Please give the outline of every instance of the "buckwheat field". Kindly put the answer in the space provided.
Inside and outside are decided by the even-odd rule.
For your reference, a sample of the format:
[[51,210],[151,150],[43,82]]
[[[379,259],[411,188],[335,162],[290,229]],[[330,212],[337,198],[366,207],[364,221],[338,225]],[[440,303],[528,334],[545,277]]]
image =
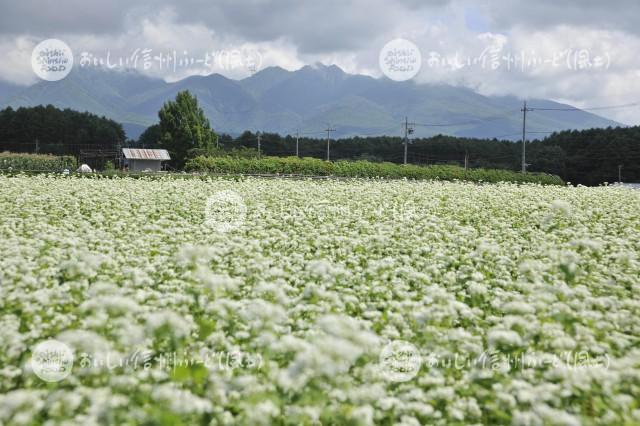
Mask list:
[[640,424],[640,192],[622,188],[363,180],[329,181],[246,179],[150,179],[39,176],[0,176],[0,424],[227,425],[334,425],[507,424],[521,425]]

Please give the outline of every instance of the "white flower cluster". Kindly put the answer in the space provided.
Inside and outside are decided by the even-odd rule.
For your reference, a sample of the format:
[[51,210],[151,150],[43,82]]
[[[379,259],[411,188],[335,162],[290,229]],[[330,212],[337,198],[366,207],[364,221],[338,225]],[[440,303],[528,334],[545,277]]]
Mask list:
[[[513,424],[518,425],[639,424],[640,416],[640,193],[622,188],[548,187],[532,185],[359,180],[341,181],[115,178],[0,176],[0,424],[362,424]],[[72,347],[76,360],[70,375],[58,383],[44,383],[28,366],[33,347],[50,338]],[[410,342],[425,361],[414,378],[400,383],[388,380],[379,365],[381,349],[394,340]],[[224,190],[243,197],[242,225],[222,233],[207,224],[207,198]],[[156,358],[169,359],[172,353],[195,359],[209,353],[259,354],[260,367],[223,369],[196,362],[167,366]],[[494,366],[491,357],[459,366],[446,360],[471,359],[497,353],[509,362]]]

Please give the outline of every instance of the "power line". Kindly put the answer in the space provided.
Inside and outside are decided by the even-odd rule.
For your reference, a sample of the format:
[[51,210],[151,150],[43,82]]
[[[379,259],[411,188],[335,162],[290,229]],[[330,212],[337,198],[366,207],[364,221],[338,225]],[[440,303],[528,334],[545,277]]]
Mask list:
[[527,112],[538,111],[588,111],[613,109],[633,107],[638,105],[637,102],[621,105],[602,106],[598,107],[584,108],[581,109],[573,107],[569,108],[535,108],[527,107],[527,103],[525,99],[523,107],[521,110],[523,113],[522,147],[522,159],[521,170],[523,174],[526,173],[527,164],[526,163],[526,118]]
[[[376,129],[369,132],[362,133],[360,132],[350,136],[353,137],[359,137],[380,136],[389,136],[384,134],[384,132],[391,131],[389,130],[397,129],[397,127],[398,126],[394,125],[383,129]],[[404,122],[402,125],[404,126]]]
[[637,101],[633,103],[618,105],[603,106],[583,108],[569,107],[571,108],[550,108],[534,107],[529,110],[533,111],[582,111],[605,110],[612,109],[627,108],[632,107],[640,105]]
[[[352,134],[348,134],[349,137],[358,137],[381,136],[389,136],[381,134],[394,129],[397,129],[396,125],[385,128],[374,129],[369,132],[360,132]],[[282,133],[288,135],[291,130],[296,130],[294,137],[296,134],[300,136],[322,134],[326,133],[326,129],[314,131],[310,131],[304,132],[297,129],[288,129]]]
[[509,113],[507,114],[503,114],[495,116],[486,117],[474,119],[462,122],[438,123],[413,123],[417,126],[426,127],[446,127],[468,125],[475,124],[483,122],[487,122],[509,117],[513,115],[513,113]]
[[321,130],[317,131],[312,131],[304,132],[300,132],[300,135],[307,135],[316,134],[320,134],[325,132],[325,130]]
[[496,136],[488,137],[488,139],[496,139],[503,138],[511,136],[517,136],[522,134],[519,132],[516,133],[513,133],[500,135]]

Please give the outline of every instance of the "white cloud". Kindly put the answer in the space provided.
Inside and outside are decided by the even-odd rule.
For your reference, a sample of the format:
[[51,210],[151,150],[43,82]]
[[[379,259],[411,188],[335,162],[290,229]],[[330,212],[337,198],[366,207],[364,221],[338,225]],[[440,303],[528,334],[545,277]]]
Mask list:
[[[231,0],[216,1],[188,0],[178,4],[165,1],[149,1],[105,3],[62,0],[54,8],[41,6],[39,1],[25,0],[19,4],[3,7],[7,10],[0,19],[0,54],[4,59],[0,79],[22,84],[33,82],[34,76],[30,68],[31,49],[42,38],[56,37],[64,40],[77,52],[88,51],[104,60],[109,51],[112,62],[129,57],[137,49],[151,49],[154,56],[176,53],[179,58],[210,59],[209,66],[195,64],[188,67],[154,66],[144,72],[170,80],[177,80],[191,74],[218,72],[232,78],[245,78],[251,71],[241,63],[250,58],[263,67],[277,65],[291,70],[313,62],[337,64],[348,72],[382,76],[377,64],[379,49],[390,40],[399,37],[410,39],[421,48],[424,68],[417,78],[418,82],[463,85],[487,94],[560,99],[578,106],[618,104],[640,100],[639,69],[640,34],[634,25],[639,7],[636,0],[617,0],[619,7],[591,0],[562,2],[543,0],[537,2],[505,0],[479,5],[469,0],[437,0],[426,2],[410,0],[362,0],[346,3],[335,0],[313,3],[288,0],[254,0],[241,4]],[[610,66],[583,70],[568,69],[565,57],[556,66],[546,63],[508,69],[502,57],[510,53],[513,57],[546,62],[566,51],[573,53],[586,48],[591,55],[606,56]],[[624,122],[640,124],[640,110],[609,110],[601,114]],[[460,64],[456,69],[434,65],[434,52]],[[498,46],[500,67],[491,70],[491,61],[481,64],[481,53],[488,61]]]
[[30,37],[25,36],[13,37],[4,36],[0,38],[0,58],[2,58],[0,69],[0,79],[12,83],[20,85],[28,85],[34,83],[37,79],[31,67],[31,53],[37,42]]

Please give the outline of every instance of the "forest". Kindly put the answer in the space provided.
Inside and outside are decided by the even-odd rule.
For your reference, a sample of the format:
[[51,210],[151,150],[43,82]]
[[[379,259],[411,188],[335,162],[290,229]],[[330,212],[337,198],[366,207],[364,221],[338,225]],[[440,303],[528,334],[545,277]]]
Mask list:
[[8,107],[0,111],[0,151],[37,153],[42,154],[69,155],[79,157],[82,151],[93,151],[100,150],[114,152],[126,142],[125,134],[122,125],[110,119],[87,112],[80,112],[70,109],[60,109],[51,105],[43,106],[23,107],[15,109]]
[[[68,109],[62,110],[49,105],[29,108],[7,109],[0,111],[0,151],[42,153],[79,156],[82,150],[102,150],[114,152],[121,146],[152,148],[160,146],[161,132],[159,125],[150,126],[137,140],[126,140],[122,126],[115,121],[86,112],[79,112]],[[554,133],[542,139],[528,140],[526,144],[527,171],[554,174],[573,184],[593,185],[616,182],[620,176],[624,182],[640,182],[640,126],[583,130],[571,130]],[[409,163],[422,165],[443,164],[455,164],[472,168],[502,168],[512,170],[521,170],[522,143],[507,140],[466,138],[440,135],[434,137],[409,139],[407,159]],[[404,140],[397,136],[372,136],[368,137],[349,137],[330,141],[330,160],[347,159],[403,163]],[[247,131],[237,136],[219,134],[215,155],[237,155],[258,156],[258,132]],[[296,152],[296,135],[282,135],[265,132],[260,134],[260,156],[294,156]],[[299,136],[298,153],[302,157],[326,158],[327,141],[320,134]]]

